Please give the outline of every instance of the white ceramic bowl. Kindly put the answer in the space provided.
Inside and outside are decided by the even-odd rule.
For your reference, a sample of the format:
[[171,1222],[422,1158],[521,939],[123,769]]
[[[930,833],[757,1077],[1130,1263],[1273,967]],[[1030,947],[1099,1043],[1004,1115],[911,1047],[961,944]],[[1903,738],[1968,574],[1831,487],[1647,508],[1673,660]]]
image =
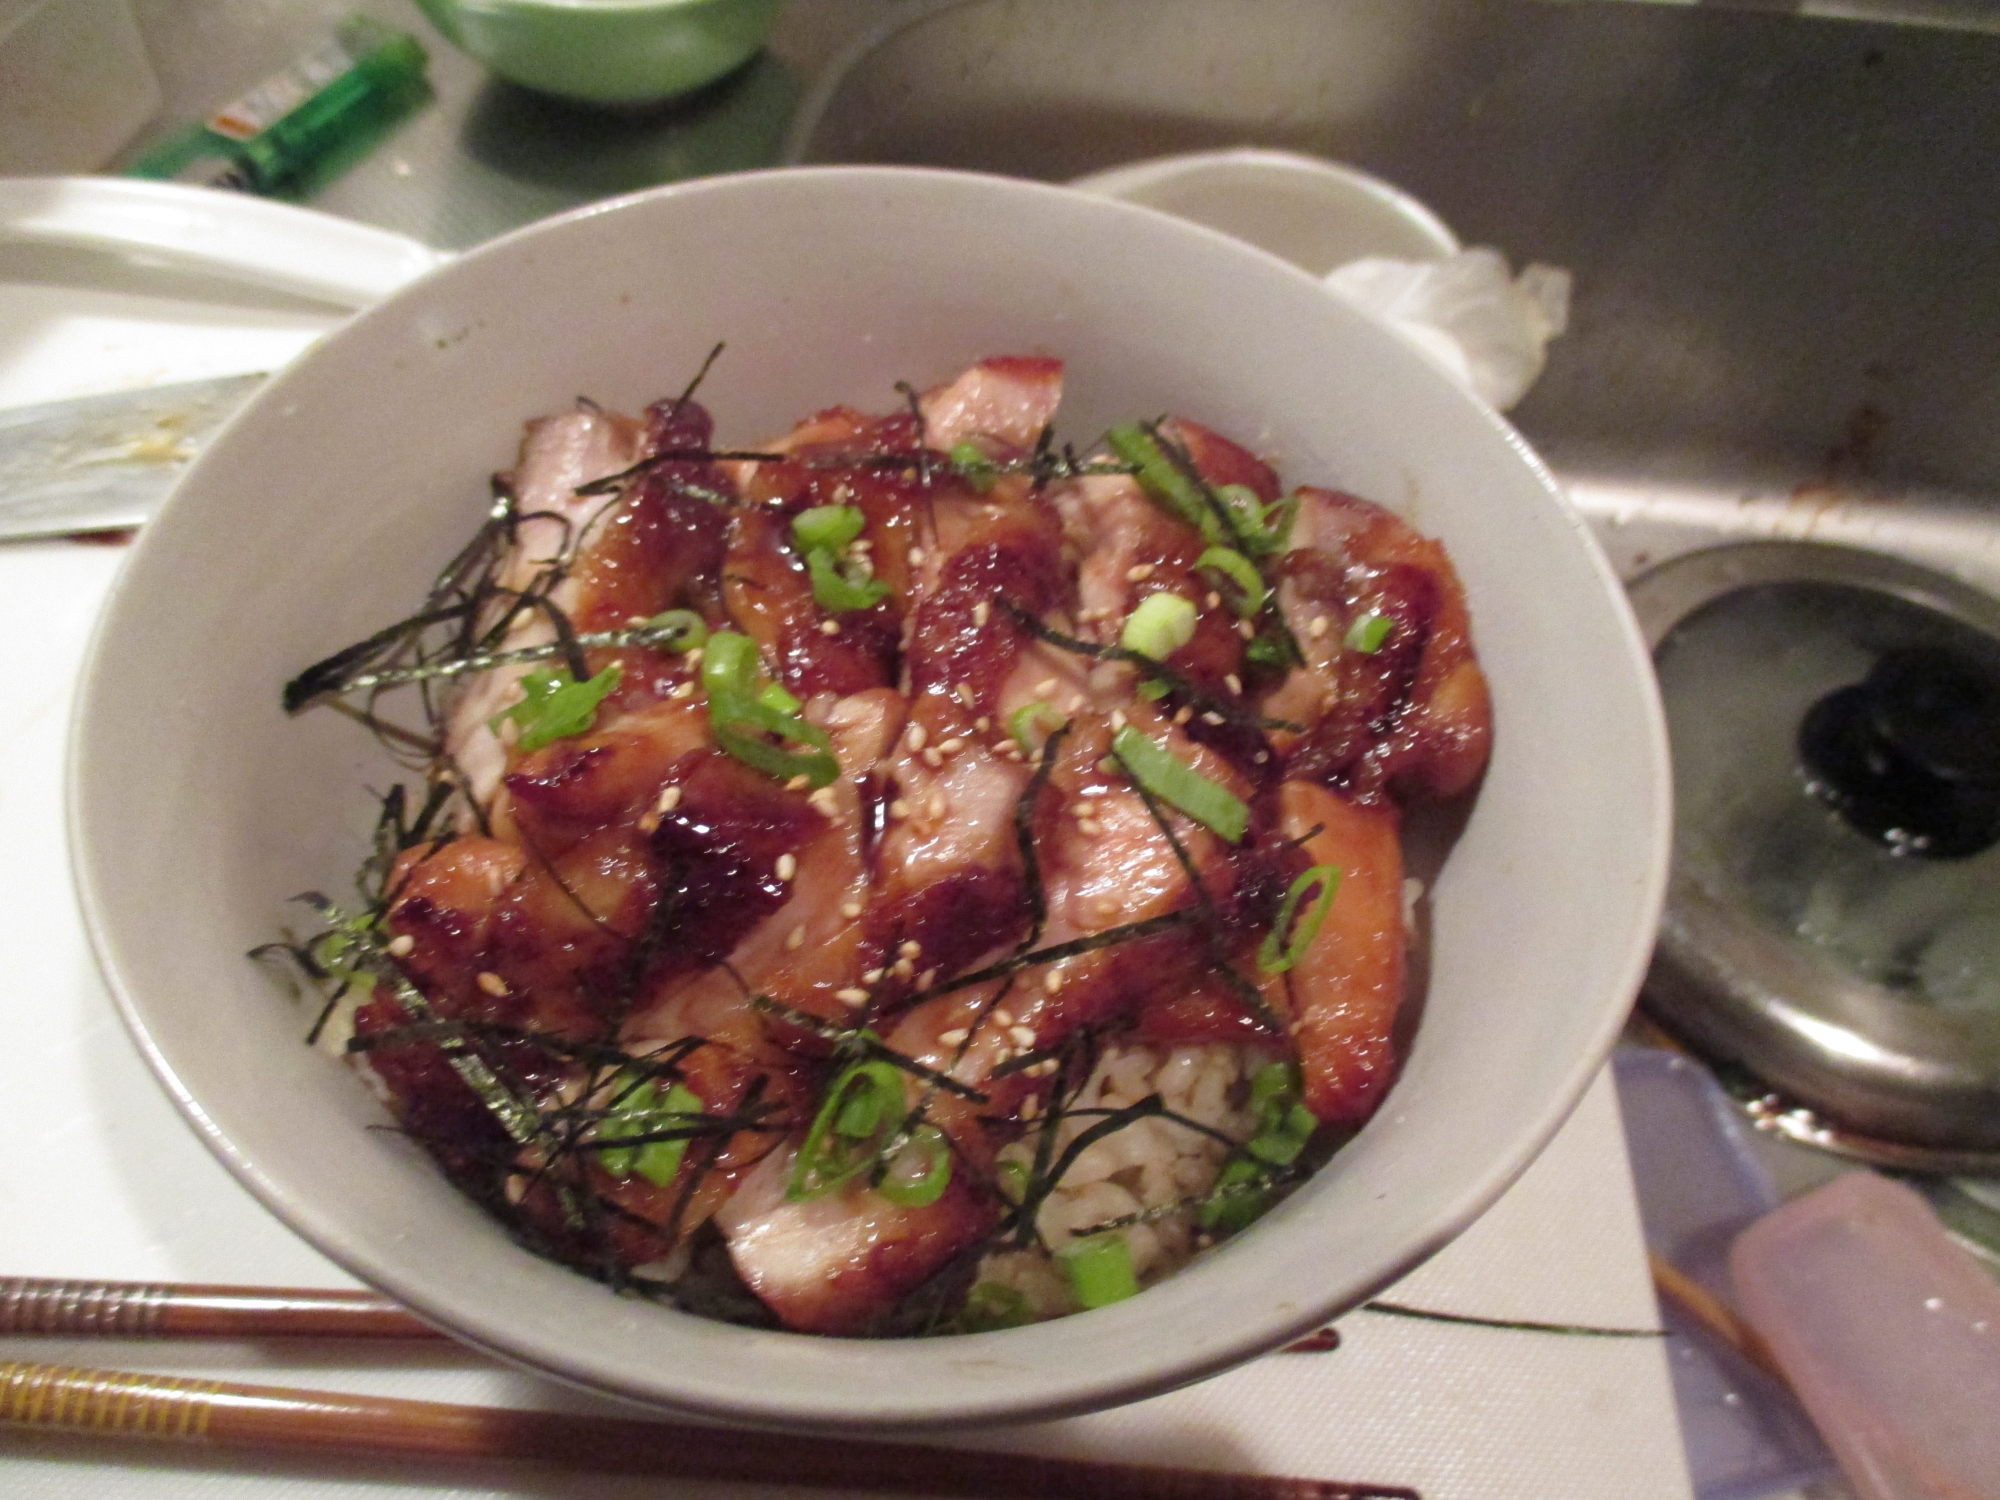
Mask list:
[[1461,248],[1454,232],[1425,204],[1387,182],[1348,165],[1288,152],[1252,147],[1151,158],[1094,173],[1069,184],[1079,190],[1159,209],[1230,234],[1277,255],[1318,276],[1365,256],[1429,262],[1450,257]]
[[[1517,436],[1417,353],[1294,268],[1216,233],[1137,207],[1021,182],[889,169],[824,169],[710,180],[662,189],[540,224],[466,255],[364,314],[285,371],[215,440],[133,552],[101,622],[78,707],[71,772],[74,857],[86,920],[110,983],[149,1061],[213,1151],[269,1208],[342,1265],[461,1337],[520,1363],[609,1392],[726,1417],[824,1427],[941,1424],[1070,1413],[1169,1388],[1245,1359],[1363,1300],[1451,1239],[1510,1183],[1559,1125],[1606,1054],[1643,969],[1661,897],[1667,842],[1667,757],[1647,659],[1616,582],[1576,515]],[[724,441],[756,440],[827,404],[894,405],[893,381],[934,382],[991,352],[1056,353],[1069,361],[1064,431],[1081,441],[1131,413],[1184,412],[1263,448],[1291,482],[1333,483],[1382,500],[1448,543],[1464,579],[1497,713],[1497,750],[1474,810],[1436,885],[1431,983],[1405,1071],[1379,1114],[1333,1163],[1251,1231],[1139,1298],[1064,1321],[968,1338],[866,1344],[740,1329],[629,1300],[518,1248],[396,1134],[349,1070],[300,1044],[307,1017],[244,952],[299,916],[287,899],[308,888],[346,894],[389,768],[367,734],[332,712],[283,716],[278,688],[304,665],[406,611],[485,510],[487,474],[510,463],[523,420],[588,395],[628,410],[679,388],[718,339],[730,345],[703,389]]]

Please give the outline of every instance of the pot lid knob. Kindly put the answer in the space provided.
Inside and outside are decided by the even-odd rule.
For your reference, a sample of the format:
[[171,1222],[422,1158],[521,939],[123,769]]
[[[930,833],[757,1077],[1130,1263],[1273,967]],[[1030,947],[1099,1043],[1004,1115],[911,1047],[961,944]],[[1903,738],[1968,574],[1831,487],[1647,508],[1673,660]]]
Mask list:
[[1975,659],[1947,649],[1923,645],[1891,651],[1880,657],[1864,681],[1834,690],[1814,703],[1801,722],[1797,745],[1813,792],[1840,812],[1850,826],[1902,853],[1936,859],[1965,858],[2000,842],[2000,677]]

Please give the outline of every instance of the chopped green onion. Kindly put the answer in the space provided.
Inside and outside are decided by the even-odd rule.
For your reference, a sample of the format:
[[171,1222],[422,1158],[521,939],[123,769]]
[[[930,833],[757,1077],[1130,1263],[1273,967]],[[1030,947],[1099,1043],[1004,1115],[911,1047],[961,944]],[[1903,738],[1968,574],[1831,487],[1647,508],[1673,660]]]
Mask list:
[[1297,494],[1292,495],[1266,506],[1249,486],[1231,484],[1217,487],[1216,495],[1227,507],[1238,547],[1252,556],[1270,556],[1284,551],[1297,510]]
[[838,552],[856,540],[865,528],[865,515],[859,507],[851,505],[829,505],[804,510],[793,517],[792,530],[801,551],[820,549]]
[[968,439],[954,445],[949,451],[948,457],[956,473],[978,493],[985,494],[991,490],[999,475],[999,468],[978,445]]
[[[701,1098],[680,1081],[664,1088],[657,1080],[633,1081],[621,1076],[606,1118],[597,1127],[596,1138],[602,1142],[657,1134],[701,1115],[705,1107]],[[600,1150],[597,1159],[607,1172],[623,1179],[637,1174],[661,1188],[670,1185],[678,1173],[687,1145],[687,1139],[647,1141],[638,1145]]]
[[711,696],[718,694],[749,699],[755,692],[760,663],[756,645],[749,637],[733,631],[718,631],[709,638],[702,665],[703,686]]
[[1222,1170],[1210,1194],[1202,1203],[1198,1221],[1203,1229],[1235,1232],[1247,1227],[1267,1210],[1272,1200],[1268,1170],[1246,1156],[1232,1159]]
[[1266,626],[1245,647],[1244,656],[1246,661],[1260,668],[1282,671],[1301,662],[1290,633],[1267,619]]
[[645,623],[644,630],[663,634],[652,643],[660,649],[676,653],[682,653],[704,645],[710,632],[700,615],[691,610],[673,609],[654,616]]
[[1248,1156],[1272,1166],[1285,1167],[1295,1162],[1318,1127],[1318,1121],[1303,1104],[1301,1084],[1296,1067],[1291,1063],[1275,1062],[1258,1069],[1251,1078],[1250,1105],[1259,1115],[1259,1125],[1243,1149]]
[[1356,618],[1347,631],[1344,643],[1348,648],[1364,654],[1379,653],[1394,626],[1391,618],[1378,612],[1369,611]]
[[1135,691],[1138,696],[1149,702],[1156,701],[1168,695],[1172,690],[1172,686],[1164,680],[1155,678],[1147,680],[1139,684]]
[[[1290,970],[1305,953],[1324,922],[1340,883],[1342,872],[1338,866],[1324,864],[1311,867],[1295,879],[1281,904],[1277,917],[1259,949],[1258,965],[1266,973],[1280,973]],[[1302,915],[1297,912],[1302,899],[1315,884],[1321,888]]]
[[783,714],[796,715],[802,707],[802,702],[777,682],[772,682],[765,685],[758,695],[758,701],[763,705]]
[[1016,1288],[998,1282],[982,1281],[974,1284],[969,1290],[956,1322],[964,1332],[975,1333],[1023,1326],[1032,1320],[1032,1310],[1024,1294]]
[[1136,480],[1148,496],[1174,517],[1197,529],[1209,544],[1225,544],[1234,538],[1224,535],[1221,521],[1198,485],[1167,456],[1156,437],[1140,423],[1121,423],[1107,430],[1106,441],[1118,458],[1134,466]]
[[1157,661],[1165,659],[1192,639],[1196,629],[1198,613],[1193,601],[1172,592],[1158,592],[1144,598],[1125,621],[1120,638],[1121,646]]
[[558,739],[584,734],[593,726],[598,706],[621,680],[622,670],[615,662],[584,682],[577,682],[566,669],[539,668],[526,674],[521,681],[523,700],[489,719],[489,728],[497,731],[501,721],[512,721],[519,729],[516,746],[523,751],[535,751]]
[[1079,1304],[1086,1309],[1101,1307],[1136,1296],[1140,1289],[1132,1266],[1129,1248],[1123,1236],[1115,1233],[1105,1233],[1074,1241],[1057,1252],[1056,1259],[1067,1278]]
[[835,1078],[793,1164],[786,1191],[787,1201],[802,1202],[830,1195],[875,1165],[882,1151],[900,1128],[906,1113],[901,1075],[891,1063],[870,1059],[850,1066]]
[[1051,734],[1069,721],[1047,700],[1037,699],[1014,711],[1009,720],[1010,733],[1025,755],[1039,754],[1040,747],[1033,739],[1034,730],[1039,726]]
[[[814,787],[828,785],[840,774],[827,733],[793,712],[783,710],[766,701],[758,681],[760,664],[755,643],[737,632],[717,631],[709,637],[702,664],[703,684],[708,694],[711,725],[718,747],[752,767],[784,781],[803,774]],[[765,734],[807,749],[789,750],[768,740]]]
[[908,1143],[889,1159],[876,1190],[891,1202],[903,1207],[923,1207],[935,1202],[943,1193],[951,1180],[952,1158],[949,1144],[942,1132],[934,1126],[924,1124],[912,1131]]
[[1024,1199],[1032,1176],[1032,1171],[1028,1163],[1017,1158],[1003,1157],[996,1162],[995,1172],[997,1185],[1002,1195],[1012,1202],[1019,1203]]
[[1263,608],[1269,592],[1258,569],[1242,553],[1228,547],[1208,547],[1196,563],[1197,569],[1211,569],[1224,575],[1236,586],[1237,596],[1234,606],[1238,615],[1246,619],[1256,616]]
[[823,548],[814,548],[805,555],[815,601],[824,608],[837,613],[870,608],[889,594],[888,585],[879,580],[867,577],[851,566],[838,563],[831,552]]
[[1115,734],[1111,750],[1140,786],[1232,843],[1240,842],[1247,831],[1249,810],[1241,799],[1178,759],[1166,746],[1128,725]]

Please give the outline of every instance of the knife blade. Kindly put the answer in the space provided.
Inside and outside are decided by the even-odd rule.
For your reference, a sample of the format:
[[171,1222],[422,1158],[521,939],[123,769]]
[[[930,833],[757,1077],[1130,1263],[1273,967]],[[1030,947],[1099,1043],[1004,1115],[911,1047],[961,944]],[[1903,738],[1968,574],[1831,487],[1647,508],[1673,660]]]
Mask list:
[[0,541],[135,527],[150,518],[207,440],[268,378],[265,374],[247,374],[145,388],[0,411]]

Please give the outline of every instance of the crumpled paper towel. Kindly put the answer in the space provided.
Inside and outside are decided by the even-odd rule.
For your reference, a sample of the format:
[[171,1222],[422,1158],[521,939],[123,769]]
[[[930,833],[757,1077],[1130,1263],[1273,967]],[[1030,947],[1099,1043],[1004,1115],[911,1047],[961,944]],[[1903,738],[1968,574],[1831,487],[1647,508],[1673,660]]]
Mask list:
[[1547,343],[1567,328],[1571,275],[1566,269],[1535,263],[1513,277],[1504,256],[1494,248],[1474,247],[1436,261],[1414,262],[1372,257],[1349,262],[1327,275],[1325,285],[1388,320],[1399,332],[1441,358],[1476,395],[1501,411],[1519,402],[1543,370]]

